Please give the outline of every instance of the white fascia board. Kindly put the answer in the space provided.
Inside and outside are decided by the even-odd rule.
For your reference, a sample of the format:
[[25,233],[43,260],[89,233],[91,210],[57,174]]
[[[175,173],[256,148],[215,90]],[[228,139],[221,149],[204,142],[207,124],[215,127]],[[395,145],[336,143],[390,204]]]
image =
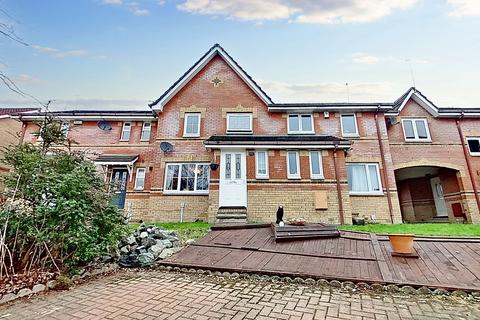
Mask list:
[[[350,106],[328,107],[309,106],[305,107],[281,107],[269,106],[267,111],[274,112],[308,112],[317,111],[319,112],[328,111],[332,112],[337,111],[350,111],[354,112],[360,110],[367,110],[371,112],[378,110],[378,106]],[[391,107],[380,106],[380,111],[387,111],[391,109]]]
[[336,145],[338,146],[330,145],[314,145],[316,144],[308,145],[265,145],[256,144],[252,145],[248,144],[244,145],[224,145],[210,144],[206,144],[205,147],[212,149],[335,149],[333,148],[342,149],[349,149],[352,147],[349,145]]
[[155,106],[152,106],[152,110],[159,112],[163,112],[163,108],[197,73],[218,53],[236,73],[264,102],[266,105],[273,102],[260,90],[258,88],[241,69],[239,69],[234,61],[221,49],[217,47],[213,50],[198,63],[196,67],[189,72],[176,86],[172,88],[171,92],[160,100]]
[[[145,121],[149,120],[150,121],[156,118],[153,116],[121,116],[109,115],[103,116],[99,115],[91,116],[63,116],[59,115],[57,116],[53,115],[53,117],[57,117],[63,120],[85,120],[85,121],[89,120],[93,121],[106,120],[118,120]],[[34,120],[41,120],[45,118],[45,116],[19,116],[18,118],[25,121]]]
[[438,108],[437,108],[419,94],[415,92],[412,96],[413,100],[417,102],[419,104],[431,114],[436,117],[438,116]]

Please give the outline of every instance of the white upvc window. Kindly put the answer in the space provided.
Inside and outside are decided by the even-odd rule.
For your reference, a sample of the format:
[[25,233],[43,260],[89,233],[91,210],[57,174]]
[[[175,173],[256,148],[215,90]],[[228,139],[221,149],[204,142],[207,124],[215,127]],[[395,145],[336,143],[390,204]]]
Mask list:
[[227,113],[227,132],[244,133],[252,133],[253,129],[253,118],[252,113]]
[[297,151],[287,151],[287,178],[290,179],[301,179],[300,170],[300,165],[299,152]]
[[310,163],[310,178],[313,179],[324,179],[323,168],[323,164],[321,151],[310,151],[309,157]]
[[428,123],[426,119],[418,118],[412,118],[410,119],[402,119],[402,124],[405,140],[406,141],[420,142],[425,141],[431,141],[430,132],[429,133]]
[[313,134],[314,132],[314,126],[313,115],[311,114],[289,114],[288,117],[288,121],[287,125],[289,134]]
[[467,137],[466,139],[470,155],[475,156],[480,156],[480,137]]
[[351,114],[341,114],[341,122],[342,136],[347,137],[357,137],[359,136],[357,120],[355,112]]
[[264,150],[258,150],[260,151],[256,151],[256,179],[268,179],[269,177],[269,168],[268,155],[268,151]]
[[148,141],[150,140],[151,130],[151,122],[143,122],[141,134],[141,141]]
[[210,165],[207,163],[166,163],[165,176],[164,193],[171,194],[208,194],[210,173]]
[[350,194],[367,195],[379,195],[383,194],[378,163],[348,163],[347,167],[348,185]]
[[61,125],[61,131],[65,138],[67,138],[70,127],[70,123],[68,122],[62,122]]
[[145,168],[137,168],[135,179],[135,184],[134,189],[137,190],[143,190],[145,186],[145,182],[146,170]]
[[184,124],[184,137],[199,137],[200,135],[200,131],[201,113],[185,113]]
[[130,139],[131,126],[131,122],[123,122],[122,130],[121,135],[121,141],[129,141]]

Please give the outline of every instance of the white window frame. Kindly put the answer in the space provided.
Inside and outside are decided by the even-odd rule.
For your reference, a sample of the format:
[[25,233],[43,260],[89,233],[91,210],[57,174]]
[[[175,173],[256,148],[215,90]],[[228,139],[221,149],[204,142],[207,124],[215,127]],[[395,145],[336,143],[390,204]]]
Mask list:
[[[314,122],[314,118],[313,114],[303,114],[299,113],[301,114],[288,114],[287,117],[287,128],[288,134],[313,134],[315,133]],[[302,127],[302,124],[301,117],[306,115],[310,116],[312,130],[310,131],[304,131]],[[294,131],[290,129],[290,122],[289,120],[291,116],[297,116],[298,118],[299,123],[298,124],[299,129],[298,131]]]
[[[208,190],[196,190],[197,186],[197,182],[198,174],[195,174],[194,186],[195,190],[191,191],[180,191],[180,187],[181,171],[182,165],[196,164],[195,171],[198,167],[198,165],[209,165],[209,163],[201,162],[181,162],[183,163],[175,162],[165,163],[164,180],[163,194],[183,194],[190,195],[194,194],[201,195],[208,195],[210,187],[210,173],[208,179]],[[172,165],[179,165],[179,175],[178,180],[177,190],[166,190],[167,182],[167,177],[168,167]]]
[[[227,113],[227,133],[253,133],[253,114],[250,112],[239,112],[235,113]],[[248,115],[250,119],[250,129],[248,130],[241,130],[233,129],[235,130],[230,129],[230,117],[235,116],[246,116],[244,115]]]
[[[141,136],[140,135],[141,141],[149,141],[151,136],[151,131],[152,123],[149,121],[144,121],[142,125]],[[144,132],[145,132],[148,131],[148,138],[146,139],[143,138]],[[148,130],[144,129],[146,128],[146,124],[148,124]]]
[[470,149],[470,145],[469,147],[468,141],[474,140],[472,141],[479,141],[480,143],[480,137],[467,137],[466,140],[467,147],[469,151],[469,154],[472,156],[480,156],[480,152],[472,152]]
[[[255,165],[256,179],[269,179],[269,165],[268,150],[257,150],[255,154]],[[265,153],[266,171],[266,173],[264,174],[259,173],[258,170],[259,167],[258,162],[258,153]]]
[[[138,167],[136,171],[135,180],[134,190],[140,190],[138,191],[144,190],[145,186],[146,176],[146,168],[142,167]],[[138,184],[139,180],[139,172],[142,171],[143,171],[143,186],[140,187]]]
[[[352,195],[383,195],[383,188],[380,173],[380,168],[378,163],[347,163],[346,166],[353,165],[362,165],[366,167],[366,171],[367,185],[369,191],[350,191],[349,189],[349,194]],[[368,166],[375,166],[377,174],[379,190],[377,191],[371,190],[372,188],[371,180],[370,175],[368,170]],[[347,181],[348,179],[348,174],[347,176]],[[348,173],[348,169],[347,167],[347,171]]]
[[[310,178],[313,180],[318,179],[324,179],[323,162],[322,156],[322,152],[319,150],[313,150],[309,152],[310,173]],[[319,161],[319,165],[320,173],[318,174],[313,174],[312,154],[314,153],[318,153]]]
[[[121,134],[120,141],[129,141],[131,137],[131,132],[132,122],[126,121],[128,122],[123,122]],[[125,132],[128,131],[128,139],[124,139],[124,132]],[[126,127],[128,127],[128,130],[125,130]],[[129,124],[128,125],[128,126],[125,125]]]
[[[290,179],[301,179],[300,164],[299,151],[292,150],[288,150],[286,155],[287,161],[287,178]],[[289,154],[291,153],[295,153],[296,155],[297,173],[298,174],[291,174],[289,169],[290,169],[290,160]]]
[[[346,113],[340,115],[340,120],[342,136],[345,137],[359,137],[359,134],[358,125],[356,113]],[[343,123],[343,117],[346,116],[352,116],[353,114],[354,119],[355,129],[355,133],[346,133],[344,132]]]
[[61,130],[65,138],[69,137],[68,136],[68,134],[70,130],[70,122],[62,122],[61,125]]
[[[402,128],[404,136],[404,140],[407,142],[432,142],[431,137],[427,119],[423,118],[404,118],[400,121],[402,121]],[[419,138],[417,128],[415,121],[423,121],[425,125],[427,136],[427,138]],[[415,138],[407,138],[404,123],[406,121],[411,121],[414,133]]]
[[[201,113],[195,112],[186,112],[184,116],[184,130],[183,137],[200,137],[201,125]],[[187,133],[187,122],[189,117],[194,117],[192,116],[197,116],[198,118],[197,122],[198,132],[194,133]]]

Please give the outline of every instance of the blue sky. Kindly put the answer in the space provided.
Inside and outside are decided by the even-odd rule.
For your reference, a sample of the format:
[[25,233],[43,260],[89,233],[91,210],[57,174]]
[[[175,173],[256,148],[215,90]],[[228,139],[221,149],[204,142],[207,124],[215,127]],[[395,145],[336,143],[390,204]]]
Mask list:
[[[276,102],[331,101],[393,101],[412,85],[411,67],[417,87],[438,105],[463,107],[480,106],[480,1],[476,0],[295,0],[68,0],[0,0],[0,22],[9,24],[29,46],[24,46],[0,36],[0,70],[14,80],[21,89],[43,101],[54,100],[53,105],[57,109],[114,108],[144,108],[148,101],[154,100],[182,74],[214,43],[220,43]],[[29,105],[33,103],[0,86],[0,106]],[[349,83],[349,96],[345,84]]]

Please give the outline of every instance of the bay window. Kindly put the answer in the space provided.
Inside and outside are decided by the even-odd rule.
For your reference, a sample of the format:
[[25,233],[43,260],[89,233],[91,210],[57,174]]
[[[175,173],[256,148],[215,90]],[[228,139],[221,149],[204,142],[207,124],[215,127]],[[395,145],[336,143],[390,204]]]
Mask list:
[[168,163],[166,165],[164,193],[195,193],[208,194],[209,186],[210,167],[208,163]]
[[383,194],[380,177],[379,170],[379,165],[376,163],[351,163],[347,165],[347,170],[348,182],[349,190],[350,194]]

